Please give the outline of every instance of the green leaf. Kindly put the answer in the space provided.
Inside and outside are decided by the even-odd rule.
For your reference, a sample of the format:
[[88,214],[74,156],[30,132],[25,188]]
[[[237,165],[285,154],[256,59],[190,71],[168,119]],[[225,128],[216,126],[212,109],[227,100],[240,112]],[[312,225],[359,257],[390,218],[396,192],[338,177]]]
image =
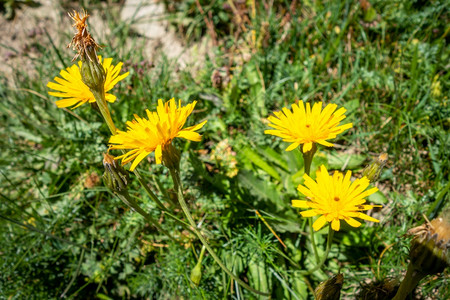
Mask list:
[[366,158],[366,156],[357,154],[344,154],[336,152],[332,152],[327,155],[328,159],[328,164],[330,169],[347,169],[352,170],[360,168],[364,162]]
[[106,300],[111,300],[114,298],[111,298],[104,294],[100,293],[96,294],[96,295],[99,299]]
[[192,167],[193,167],[196,174],[203,178],[217,188],[222,192],[226,191],[225,187],[222,182],[218,176],[211,176],[208,172],[204,166],[203,162],[198,158],[199,157],[192,152],[194,151],[189,151],[189,157]]
[[265,161],[264,162],[263,158],[254,151],[248,147],[243,149],[241,156],[247,159],[271,176],[277,180],[281,180],[281,178],[277,171],[272,167]]
[[269,200],[276,205],[277,210],[281,210],[284,209],[284,204],[279,192],[274,184],[268,181],[263,181],[259,179],[251,172],[246,170],[242,170],[238,175],[238,179],[243,185],[249,189],[250,193],[259,197],[263,199]]
[[378,204],[384,204],[388,202],[388,200],[386,196],[380,191],[377,191],[377,192],[369,196],[367,199],[369,203]]
[[360,106],[360,102],[359,99],[354,99],[349,101],[348,101],[343,104],[343,105],[347,110],[346,115],[347,117],[357,110]]
[[263,149],[258,148],[258,152],[265,156],[266,158],[270,160],[270,162],[276,164],[282,168],[286,171],[289,171],[289,168],[287,163],[283,156],[278,153],[280,152],[278,152],[273,149],[269,147],[267,147]]

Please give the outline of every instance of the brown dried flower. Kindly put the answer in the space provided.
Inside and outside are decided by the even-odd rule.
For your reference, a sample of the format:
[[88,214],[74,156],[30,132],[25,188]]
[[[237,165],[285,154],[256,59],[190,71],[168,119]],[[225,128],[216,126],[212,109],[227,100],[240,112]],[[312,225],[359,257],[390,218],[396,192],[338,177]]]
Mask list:
[[76,31],[71,43],[69,43],[67,47],[72,47],[72,49],[77,51],[77,53],[72,60],[72,61],[76,60],[80,55],[83,60],[87,58],[91,61],[98,60],[96,50],[102,48],[95,41],[88,31],[86,21],[89,16],[85,10],[81,11],[81,15],[76,11],[74,9],[73,13],[68,13],[69,17],[75,21],[75,22],[72,26],[76,28]]
[[420,226],[408,230],[407,234],[414,236],[411,242],[410,255],[410,261],[407,272],[393,300],[403,300],[409,295],[422,279],[428,275],[436,274],[441,272],[450,265],[450,258],[449,254],[450,244],[450,211],[445,211],[437,218],[432,220],[431,222],[426,219],[426,223]]
[[450,223],[444,213],[443,217],[439,217],[429,222],[427,219],[427,222],[420,226],[410,229],[407,234],[414,236],[411,245],[410,253],[411,263],[421,272],[425,274],[435,274],[443,271],[450,263],[449,251],[450,247]]

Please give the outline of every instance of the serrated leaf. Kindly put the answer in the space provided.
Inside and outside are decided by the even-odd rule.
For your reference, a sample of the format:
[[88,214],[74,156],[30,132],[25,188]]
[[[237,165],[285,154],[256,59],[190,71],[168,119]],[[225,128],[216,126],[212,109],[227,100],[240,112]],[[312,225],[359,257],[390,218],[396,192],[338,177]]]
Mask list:
[[279,192],[274,184],[268,181],[263,181],[259,179],[249,171],[243,170],[238,174],[238,179],[243,185],[249,189],[250,193],[259,197],[259,198],[268,200],[275,204],[278,210],[283,209],[283,201],[281,197]]

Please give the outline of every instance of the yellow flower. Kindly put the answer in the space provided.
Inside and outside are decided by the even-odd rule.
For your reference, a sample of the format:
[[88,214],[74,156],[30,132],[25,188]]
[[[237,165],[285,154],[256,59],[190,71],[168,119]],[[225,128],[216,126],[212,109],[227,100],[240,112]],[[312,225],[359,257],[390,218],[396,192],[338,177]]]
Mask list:
[[303,177],[305,186],[299,185],[297,189],[309,200],[292,200],[293,207],[304,208],[313,208],[299,213],[304,217],[312,217],[317,215],[321,216],[314,222],[313,227],[316,232],[324,226],[326,222],[331,222],[332,230],[339,231],[340,227],[340,220],[345,220],[351,227],[358,227],[362,224],[354,218],[375,222],[380,221],[360,212],[366,210],[381,206],[363,204],[367,201],[364,198],[374,193],[378,190],[376,187],[366,190],[370,182],[366,177],[351,182],[351,171],[347,171],[345,176],[341,173],[336,171],[331,177],[326,168],[323,164],[317,172],[316,181],[315,181],[305,174]]
[[118,130],[116,135],[112,136],[109,141],[110,145],[110,149],[130,149],[132,150],[123,155],[117,157],[114,159],[122,159],[122,165],[134,160],[130,168],[132,172],[139,163],[148,155],[154,151],[155,153],[155,159],[157,164],[161,164],[164,147],[170,145],[172,140],[176,137],[184,138],[188,140],[197,141],[201,141],[201,135],[195,132],[204,126],[206,120],[199,124],[183,129],[182,130],[187,118],[192,112],[197,102],[196,101],[183,107],[182,108],[180,99],[177,107],[176,101],[173,98],[164,104],[160,98],[158,101],[157,112],[146,111],[148,119],[142,118],[134,114],[135,120],[126,122],[128,128],[126,132]]
[[285,151],[292,151],[303,143],[303,154],[311,150],[313,143],[318,143],[329,147],[334,145],[326,140],[334,138],[339,134],[352,127],[352,123],[348,123],[343,125],[338,124],[347,117],[344,115],[346,108],[341,108],[336,111],[337,104],[328,104],[322,111],[322,102],[315,103],[311,111],[310,103],[306,103],[306,109],[302,100],[297,104],[292,104],[292,110],[284,108],[279,112],[274,112],[274,116],[269,116],[268,120],[272,123],[268,125],[273,128],[272,130],[265,130],[265,134],[269,134],[281,137],[283,141],[293,143]]
[[[50,95],[64,98],[64,99],[56,101],[56,105],[60,108],[73,106],[77,107],[87,102],[95,102],[94,96],[85,83],[83,83],[80,71],[82,64],[80,60],[77,65],[75,64],[60,72],[61,77],[55,77],[54,79],[56,83],[50,81],[47,85],[48,88],[58,91],[59,92],[49,92]],[[106,72],[106,78],[104,86],[106,95],[105,94],[107,102],[113,102],[116,100],[116,96],[108,93],[117,83],[129,75],[129,72],[119,75],[119,73],[123,65],[122,61],[115,66],[111,64],[113,58],[105,58],[102,63],[102,59],[101,56],[99,56],[99,60]]]

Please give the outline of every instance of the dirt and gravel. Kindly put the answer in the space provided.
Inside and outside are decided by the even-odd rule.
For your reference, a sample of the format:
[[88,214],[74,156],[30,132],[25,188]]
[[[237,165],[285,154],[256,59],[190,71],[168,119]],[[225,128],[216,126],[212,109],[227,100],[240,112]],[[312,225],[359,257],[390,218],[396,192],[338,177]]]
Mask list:
[[[8,83],[18,87],[20,83],[12,76],[18,70],[29,73],[33,76],[38,76],[33,62],[43,53],[53,53],[49,51],[43,51],[39,47],[49,48],[54,46],[63,51],[73,51],[65,48],[70,41],[73,30],[71,26],[72,22],[67,13],[75,9],[79,11],[82,9],[77,2],[49,0],[34,1],[39,5],[31,6],[23,5],[15,10],[15,17],[9,21],[4,14],[0,14],[0,77],[7,78]],[[111,31],[104,17],[106,9],[112,10],[113,15],[119,16],[121,21],[131,26],[134,33],[133,38],[133,43],[125,43],[124,47],[128,44],[132,45],[141,44],[144,58],[150,61],[156,61],[162,52],[169,59],[176,60],[181,69],[187,66],[197,69],[203,60],[195,59],[205,55],[210,46],[207,39],[200,43],[187,46],[182,42],[167,20],[164,5],[158,0],[128,0],[121,4],[102,2],[97,7],[87,11],[90,15],[88,22],[91,33],[99,43],[108,46],[107,41]]]

